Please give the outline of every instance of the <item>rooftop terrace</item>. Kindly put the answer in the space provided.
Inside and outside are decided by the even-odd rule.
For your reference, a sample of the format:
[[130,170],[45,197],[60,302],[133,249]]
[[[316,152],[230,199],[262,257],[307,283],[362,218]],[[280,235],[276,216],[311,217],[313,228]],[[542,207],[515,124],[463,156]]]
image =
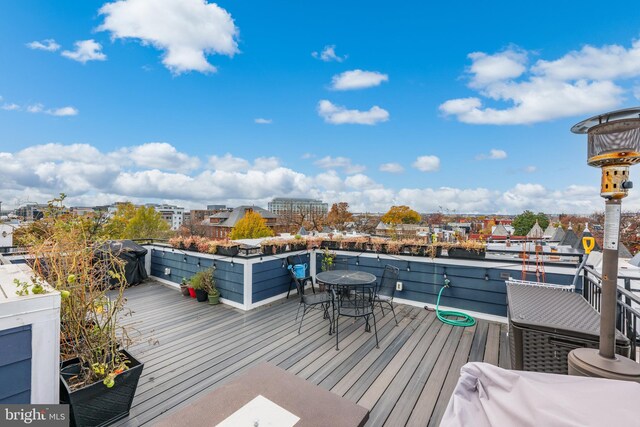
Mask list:
[[203,394],[223,384],[260,362],[267,361],[370,410],[369,426],[438,425],[458,378],[461,366],[469,361],[483,361],[509,368],[507,325],[479,320],[476,326],[469,328],[454,328],[438,321],[434,312],[416,307],[399,305],[396,311],[399,323],[396,328],[392,315],[383,316],[376,310],[380,348],[376,350],[374,334],[364,332],[363,320],[342,319],[340,331],[340,351],[335,351],[335,335],[328,336],[328,324],[319,310],[307,314],[300,335],[295,320],[298,298],[282,300],[247,312],[224,305],[212,307],[181,295],[179,291],[153,281],[127,290],[128,306],[133,312],[131,322],[141,334],[141,341],[130,349],[145,365],[129,417],[118,424],[125,426],[149,425],[166,413],[183,407]]

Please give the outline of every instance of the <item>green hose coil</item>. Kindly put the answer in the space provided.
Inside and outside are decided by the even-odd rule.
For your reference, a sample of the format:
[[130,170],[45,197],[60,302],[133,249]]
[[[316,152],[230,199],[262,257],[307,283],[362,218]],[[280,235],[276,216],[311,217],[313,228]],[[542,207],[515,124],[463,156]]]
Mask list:
[[[438,295],[436,307],[436,314],[438,319],[442,322],[453,326],[466,327],[470,327],[476,325],[476,320],[468,314],[460,312],[454,311],[440,310],[439,307],[441,295],[444,289],[449,286],[443,286]],[[462,317],[462,320],[455,319],[451,319],[447,318],[449,316]]]

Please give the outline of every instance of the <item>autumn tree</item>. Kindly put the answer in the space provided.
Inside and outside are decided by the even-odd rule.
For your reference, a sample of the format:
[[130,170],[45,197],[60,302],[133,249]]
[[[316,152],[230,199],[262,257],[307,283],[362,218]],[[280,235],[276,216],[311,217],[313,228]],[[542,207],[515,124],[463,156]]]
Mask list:
[[326,220],[327,224],[339,230],[343,230],[347,222],[353,221],[353,214],[349,210],[349,204],[345,202],[340,202],[338,203],[334,203],[328,213]]
[[417,224],[421,221],[421,217],[419,213],[408,206],[404,205],[398,206],[392,206],[387,213],[382,216],[381,221],[387,224],[397,225],[400,224]]
[[237,222],[230,234],[230,239],[247,239],[267,237],[273,236],[274,234],[273,230],[267,226],[265,219],[258,213],[254,211],[248,211],[243,218]]
[[522,214],[517,215],[513,220],[512,225],[514,228],[514,235],[519,236],[523,236],[527,234],[531,229],[537,221],[539,225],[543,230],[547,228],[549,224],[549,219],[544,213],[540,212],[536,214],[529,210],[525,210]]

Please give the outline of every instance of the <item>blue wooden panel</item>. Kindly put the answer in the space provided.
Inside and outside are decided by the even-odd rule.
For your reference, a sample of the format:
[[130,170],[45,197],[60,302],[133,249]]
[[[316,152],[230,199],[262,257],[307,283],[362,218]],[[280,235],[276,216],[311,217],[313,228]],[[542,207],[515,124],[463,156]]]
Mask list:
[[[445,271],[450,282],[450,287],[443,292],[441,300],[441,305],[502,316],[506,316],[506,288],[504,275],[520,279],[520,272],[499,268],[485,268],[473,265],[453,265],[435,262],[431,263],[395,259],[363,257],[348,255],[338,255],[338,259],[347,259],[349,269],[365,271],[371,273],[380,278],[383,272],[384,266],[388,264],[400,268],[399,280],[403,282],[403,291],[396,292],[395,297],[434,305],[437,300],[437,296],[444,283],[444,277]],[[553,274],[547,274],[545,280],[552,283],[563,284],[571,284],[573,275]],[[317,253],[317,265],[321,266],[322,254]],[[484,279],[487,274],[488,280]]]
[[[211,267],[215,264],[216,269],[214,275],[217,287],[221,294],[221,297],[239,303],[244,303],[244,265],[237,263],[231,264],[231,259],[229,258],[215,260],[194,255],[190,253],[186,254],[178,251],[161,251],[152,249],[151,254],[151,275],[180,284],[183,278],[189,278],[199,271]],[[171,275],[165,275],[164,273],[165,268],[171,268]]]
[[31,348],[32,335],[31,330],[31,325],[28,325],[1,331],[0,332],[0,403],[30,403],[31,371],[31,359],[32,355]]
[[[291,277],[288,270],[283,267],[282,260],[271,260],[258,263],[252,265],[252,302],[255,303],[282,293],[287,292],[291,283]],[[306,262],[308,262],[308,258],[305,258]]]

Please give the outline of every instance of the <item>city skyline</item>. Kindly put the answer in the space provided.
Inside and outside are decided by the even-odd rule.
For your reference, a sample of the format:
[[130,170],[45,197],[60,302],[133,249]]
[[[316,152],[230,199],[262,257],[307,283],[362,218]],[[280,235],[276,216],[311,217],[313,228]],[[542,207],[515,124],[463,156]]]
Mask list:
[[[558,213],[587,213],[602,209],[598,170],[586,166],[586,137],[569,133],[570,126],[586,117],[606,111],[640,104],[640,29],[634,7],[620,7],[608,11],[606,21],[592,22],[599,3],[586,2],[579,8],[548,2],[526,10],[515,10],[509,2],[491,8],[470,2],[464,15],[457,12],[460,5],[408,3],[382,7],[374,3],[333,3],[293,5],[283,2],[247,5],[227,2],[127,0],[45,4],[32,1],[6,1],[0,7],[0,57],[6,66],[0,69],[0,197],[4,210],[30,201],[42,203],[64,191],[71,206],[93,206],[128,200],[137,203],[166,203],[195,208],[211,203],[266,206],[273,197],[311,197],[331,203],[347,201],[355,212],[384,212],[392,205],[406,204],[421,212],[452,211],[462,213],[518,214],[526,209]],[[640,210],[640,196],[632,189],[624,209]],[[165,21],[160,9],[185,19]]]

